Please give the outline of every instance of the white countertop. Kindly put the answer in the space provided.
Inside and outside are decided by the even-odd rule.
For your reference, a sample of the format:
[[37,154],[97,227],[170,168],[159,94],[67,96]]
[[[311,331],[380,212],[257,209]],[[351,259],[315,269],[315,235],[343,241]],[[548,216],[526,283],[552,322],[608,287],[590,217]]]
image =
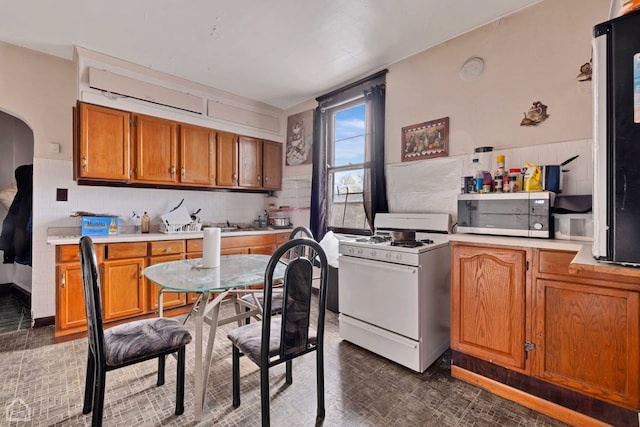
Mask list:
[[483,244],[490,244],[510,246],[530,247],[535,248],[574,251],[578,252],[587,250],[590,254],[593,242],[587,241],[552,239],[518,237],[485,235],[460,233],[449,235],[449,241],[456,241]]
[[584,271],[588,271],[619,275],[640,278],[640,269],[631,266],[627,266],[605,262],[601,262],[595,259],[592,254],[592,241],[587,241],[532,238],[469,234],[450,234],[448,240],[471,243],[510,246],[569,251],[573,251],[577,252],[576,256],[571,260],[570,270],[575,272]]
[[[203,231],[195,232],[167,233],[153,233],[121,234],[114,236],[90,236],[95,243],[109,243],[128,242],[151,241],[167,240],[194,239],[203,238]],[[282,232],[289,232],[292,230],[286,229],[274,229],[268,228],[263,230],[232,231],[220,233],[222,237],[245,236],[249,236],[265,234],[272,234]],[[62,245],[75,244],[79,243],[80,235],[63,235],[59,236],[47,236],[47,244],[52,245]]]

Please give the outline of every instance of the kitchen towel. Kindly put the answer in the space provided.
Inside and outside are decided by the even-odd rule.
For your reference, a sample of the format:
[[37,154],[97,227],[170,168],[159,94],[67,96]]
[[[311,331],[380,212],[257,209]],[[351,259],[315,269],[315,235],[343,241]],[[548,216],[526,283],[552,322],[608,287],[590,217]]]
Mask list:
[[203,248],[203,268],[212,268],[219,267],[220,263],[220,246],[221,232],[220,228],[205,228],[203,231],[204,235]]

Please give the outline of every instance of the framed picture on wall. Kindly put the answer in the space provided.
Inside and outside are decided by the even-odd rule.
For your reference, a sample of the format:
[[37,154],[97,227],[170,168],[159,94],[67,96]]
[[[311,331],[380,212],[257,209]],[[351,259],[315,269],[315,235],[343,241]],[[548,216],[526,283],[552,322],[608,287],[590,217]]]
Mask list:
[[439,119],[404,127],[402,128],[401,143],[402,148],[401,159],[403,161],[419,160],[439,157],[448,156],[449,117]]
[[312,164],[313,114],[313,110],[309,110],[288,117],[287,123],[286,160],[286,165],[290,166],[308,164]]

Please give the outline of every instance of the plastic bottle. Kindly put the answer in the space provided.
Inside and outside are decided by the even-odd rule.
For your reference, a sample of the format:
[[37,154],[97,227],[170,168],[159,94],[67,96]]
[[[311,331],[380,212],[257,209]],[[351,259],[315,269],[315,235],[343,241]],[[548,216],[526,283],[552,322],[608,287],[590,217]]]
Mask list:
[[141,233],[149,233],[150,231],[150,218],[147,213],[146,210],[141,218]]
[[483,192],[483,184],[485,180],[485,173],[486,171],[484,167],[477,158],[472,161],[471,169],[473,176],[475,180],[474,191],[479,193]]

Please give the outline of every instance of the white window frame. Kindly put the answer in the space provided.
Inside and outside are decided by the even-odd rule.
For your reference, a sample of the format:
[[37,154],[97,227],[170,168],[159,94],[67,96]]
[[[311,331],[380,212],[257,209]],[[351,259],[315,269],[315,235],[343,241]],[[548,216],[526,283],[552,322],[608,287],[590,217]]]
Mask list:
[[[348,101],[337,106],[326,109],[327,115],[330,117],[327,132],[327,196],[327,222],[328,229],[336,232],[360,234],[370,234],[370,227],[368,226],[366,217],[363,218],[363,222],[360,227],[345,227],[344,224],[333,224],[334,212],[334,180],[337,173],[353,170],[362,170],[364,175],[366,164],[367,153],[371,150],[371,124],[370,109],[365,100],[364,96]],[[335,160],[335,131],[336,125],[335,120],[338,113],[355,107],[362,104],[365,108],[364,152],[363,161],[359,163],[340,166],[334,166]],[[363,192],[359,194],[362,201],[362,209],[364,214],[364,196]]]

